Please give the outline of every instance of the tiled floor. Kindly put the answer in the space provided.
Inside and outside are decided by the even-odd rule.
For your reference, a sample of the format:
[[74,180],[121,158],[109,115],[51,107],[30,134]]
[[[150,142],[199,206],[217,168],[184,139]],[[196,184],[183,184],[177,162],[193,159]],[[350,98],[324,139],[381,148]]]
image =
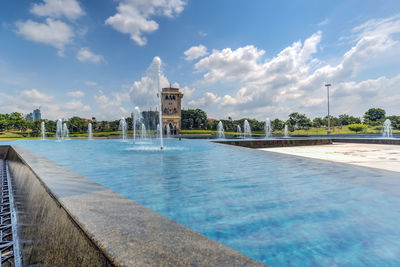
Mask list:
[[335,143],[331,145],[306,146],[290,147],[264,148],[262,150],[312,158],[332,161],[345,163],[368,167],[376,168],[393,171],[400,172],[400,145],[363,144],[339,143]]

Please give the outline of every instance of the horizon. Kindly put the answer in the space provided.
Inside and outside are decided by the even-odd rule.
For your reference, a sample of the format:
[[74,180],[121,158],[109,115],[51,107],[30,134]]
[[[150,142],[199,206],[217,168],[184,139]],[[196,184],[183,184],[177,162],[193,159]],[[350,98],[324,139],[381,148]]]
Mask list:
[[179,87],[183,93],[183,109],[203,109],[210,118],[227,119],[253,118],[263,121],[266,117],[284,119],[294,111],[311,118],[327,116],[326,82],[331,84],[331,115],[336,117],[341,114],[361,117],[370,108],[383,108],[388,116],[399,114],[400,84],[399,58],[400,54],[400,4],[396,1],[386,1],[382,4],[375,1],[337,1],[333,3],[322,3],[318,1],[287,1],[269,3],[261,0],[250,3],[182,0],[148,1],[123,0],[119,1],[106,0],[96,1],[66,0],[64,6],[57,5],[55,0],[38,0],[29,2],[9,1],[1,3],[0,60],[0,113],[18,112],[28,114],[40,106],[43,117],[53,120],[75,116],[103,120],[114,120],[129,116],[136,106],[146,109],[155,108],[156,95],[148,80],[146,71],[156,55],[163,61],[162,87]]

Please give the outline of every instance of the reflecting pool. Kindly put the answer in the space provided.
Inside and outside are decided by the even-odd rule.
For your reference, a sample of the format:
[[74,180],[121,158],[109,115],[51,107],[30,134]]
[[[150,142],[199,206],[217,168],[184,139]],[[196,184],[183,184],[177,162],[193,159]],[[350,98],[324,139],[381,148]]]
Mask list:
[[400,218],[400,173],[310,159],[212,143],[205,140],[166,139],[164,152],[159,150],[157,141],[134,146],[130,141],[112,140],[66,140],[59,142],[52,140],[18,141],[9,144],[22,145],[59,163],[139,203],[269,266],[309,266],[313,265],[326,266],[338,265],[343,266],[375,266],[400,265],[400,233],[398,225]]

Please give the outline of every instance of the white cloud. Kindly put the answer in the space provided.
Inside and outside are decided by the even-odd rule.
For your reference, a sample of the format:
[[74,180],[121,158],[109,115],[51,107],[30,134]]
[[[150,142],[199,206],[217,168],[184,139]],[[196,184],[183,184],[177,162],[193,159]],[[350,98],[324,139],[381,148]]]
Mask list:
[[63,54],[64,48],[66,44],[71,43],[74,36],[74,33],[71,27],[65,23],[61,21],[47,18],[45,23],[40,23],[29,20],[22,22],[16,22],[17,29],[17,33],[25,37],[26,39],[40,43],[50,45],[58,49],[58,53],[61,57]]
[[[157,96],[158,88],[154,80],[147,76],[143,76],[140,81],[135,81],[130,89],[130,98],[133,105],[148,109],[157,107],[158,103]],[[160,82],[162,87],[168,87],[169,85],[168,79],[164,76],[161,76]]]
[[[236,93],[228,93],[220,95],[208,92],[200,99],[190,103],[206,106],[213,102],[213,113],[229,113],[239,110],[242,115],[247,114],[260,118],[267,116],[275,116],[286,117],[289,112],[296,111],[307,113],[311,116],[320,116],[326,114],[326,90],[323,83],[328,82],[333,83],[331,98],[333,111],[339,113],[362,114],[367,108],[379,105],[400,111],[390,100],[390,95],[395,99],[400,98],[400,92],[394,90],[400,86],[400,75],[392,78],[383,77],[359,82],[352,81],[359,73],[376,59],[378,55],[399,49],[398,36],[400,32],[400,15],[380,20],[371,20],[353,29],[351,37],[346,39],[352,42],[352,46],[343,56],[336,65],[327,64],[315,57],[317,51],[321,41],[322,33],[318,32],[307,38],[304,42],[298,41],[287,47],[271,59],[264,59],[265,51],[250,45],[233,50],[229,48],[218,50],[213,50],[211,54],[197,62],[194,66],[197,71],[203,73],[203,82],[209,85],[215,83],[221,86],[236,86]],[[386,104],[380,99],[388,99]]]
[[38,90],[34,89],[30,90],[25,90],[21,92],[20,97],[28,102],[34,103],[37,105],[43,103],[47,103],[51,101],[52,101],[53,97],[40,92]]
[[85,94],[84,92],[80,91],[70,91],[72,92],[68,92],[67,95],[68,96],[76,98],[80,98],[84,96]]
[[97,86],[98,85],[97,82],[91,81],[86,81],[85,84],[87,86]]
[[323,26],[327,25],[329,23],[329,19],[327,18],[324,19],[324,20],[319,23],[318,22],[318,26],[322,27]]
[[188,61],[196,59],[200,57],[202,57],[208,54],[207,48],[203,45],[198,45],[200,46],[194,46],[185,51],[184,53],[186,57],[185,60],[189,60]]
[[[190,88],[186,86],[182,87],[184,88],[180,88],[180,90],[184,95],[184,99],[190,99],[192,96],[195,90],[195,88]],[[179,84],[178,86],[175,87],[179,88]]]
[[78,114],[74,114],[79,116],[80,114],[80,113],[89,111],[91,110],[90,106],[86,105],[83,104],[81,100],[73,100],[68,102],[62,107],[65,109],[77,112],[79,112]]
[[97,104],[97,117],[101,119],[109,119],[113,118],[113,119],[130,116],[129,109],[130,105],[128,105],[130,100],[128,91],[114,92],[111,93],[111,96],[107,96],[104,92],[100,90],[97,95],[93,96]]
[[26,114],[30,113],[34,109],[41,107],[42,114],[42,118],[49,119],[67,118],[78,115],[79,116],[85,116],[90,117],[90,113],[91,109],[89,105],[85,105],[79,100],[70,101],[66,103],[62,102],[62,105],[58,103],[54,96],[43,93],[36,89],[24,90],[19,92],[15,92],[15,94],[5,93],[0,93],[0,112],[3,113],[14,112],[14,111]]
[[197,100],[193,100],[188,103],[191,106],[207,107],[211,105],[217,104],[217,103],[221,101],[221,97],[216,96],[216,95],[211,92],[206,92],[204,95],[204,96]]
[[43,0],[43,2],[38,4],[34,4],[31,9],[30,12],[36,15],[40,16],[44,16],[48,17],[57,18],[65,17],[72,20],[76,19],[79,17],[84,15],[85,13],[80,6],[77,0]]
[[105,62],[104,57],[100,55],[96,54],[92,52],[87,48],[82,48],[78,51],[77,55],[77,59],[82,62],[91,62],[97,64],[104,62]]
[[196,69],[202,72],[206,72],[203,79],[209,82],[215,82],[221,79],[228,80],[234,80],[243,78],[253,72],[257,72],[260,67],[257,63],[266,52],[263,50],[259,50],[251,45],[250,46],[246,46],[233,51],[229,48],[224,49],[221,51],[213,50],[211,55],[200,60],[195,66]]
[[116,30],[122,33],[130,35],[131,39],[139,45],[143,46],[147,43],[147,39],[142,35],[153,32],[157,30],[159,26],[157,22],[150,18],[154,16],[162,16],[173,17],[183,11],[185,5],[185,1],[181,0],[122,0],[117,7],[117,13],[106,20],[105,23],[112,26]]

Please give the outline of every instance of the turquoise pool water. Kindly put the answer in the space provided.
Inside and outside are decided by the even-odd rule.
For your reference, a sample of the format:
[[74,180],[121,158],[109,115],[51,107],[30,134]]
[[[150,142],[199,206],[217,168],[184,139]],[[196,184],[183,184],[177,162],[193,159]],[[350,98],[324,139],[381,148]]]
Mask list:
[[166,148],[163,152],[152,150],[157,145],[135,145],[117,140],[68,140],[57,142],[53,140],[39,141],[19,141],[11,143],[22,145],[82,174],[95,181],[118,192],[139,203],[269,266],[400,266],[400,174],[397,173],[309,159],[211,143],[204,140],[166,140]]

